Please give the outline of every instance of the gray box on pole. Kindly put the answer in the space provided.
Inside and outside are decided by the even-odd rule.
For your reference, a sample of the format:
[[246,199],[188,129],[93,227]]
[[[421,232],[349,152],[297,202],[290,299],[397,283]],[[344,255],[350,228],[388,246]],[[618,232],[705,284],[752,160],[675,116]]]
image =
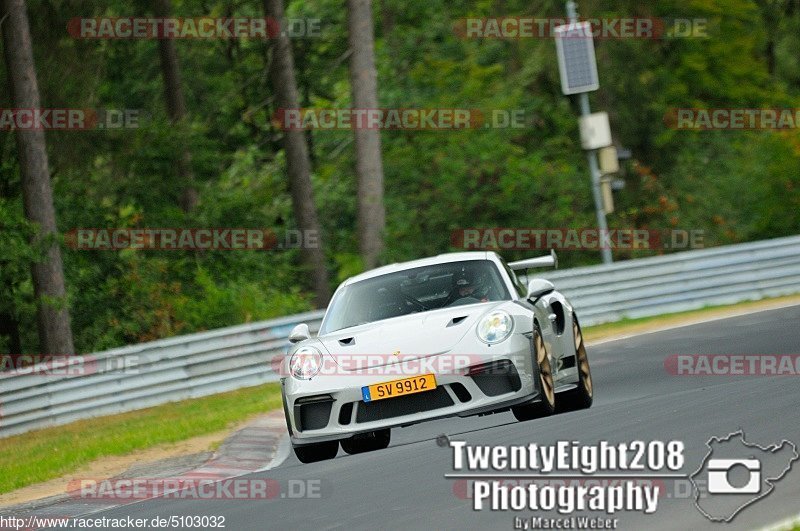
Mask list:
[[604,112],[599,112],[582,116],[579,120],[579,126],[581,138],[581,143],[584,150],[594,150],[606,147],[612,145],[612,136],[608,114]]
[[590,22],[574,22],[569,24],[556,27],[554,31],[562,90],[565,95],[569,95],[593,91],[599,89],[599,80],[591,26]]

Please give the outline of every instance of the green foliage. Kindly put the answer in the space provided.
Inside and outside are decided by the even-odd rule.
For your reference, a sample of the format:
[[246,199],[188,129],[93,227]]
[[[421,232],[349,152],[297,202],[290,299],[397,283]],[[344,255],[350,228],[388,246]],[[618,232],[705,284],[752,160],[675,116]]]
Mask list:
[[[2,252],[0,256],[0,314],[20,322],[29,321],[35,317],[35,306],[30,274],[30,263],[38,259],[39,255],[30,243],[34,230],[33,226],[23,218],[19,202],[13,202],[0,197],[0,248]],[[8,352],[10,342],[7,337],[0,336],[0,352]],[[35,332],[31,339],[35,338]]]
[[[295,226],[279,132],[269,120],[275,110],[266,70],[270,43],[257,40],[185,40],[176,42],[189,116],[185,124],[170,126],[165,111],[157,42],[148,40],[74,40],[63,30],[71,16],[149,15],[150,3],[114,0],[76,12],[72,2],[28,2],[44,107],[140,108],[143,112],[139,129],[47,133],[59,226],[63,232],[80,227],[257,227],[282,232]],[[468,227],[583,227],[595,225],[586,161],[579,145],[576,102],[561,95],[552,39],[464,39],[453,29],[461,18],[510,16],[563,17],[563,1],[385,0],[374,4],[379,95],[381,107],[476,109],[491,119],[493,110],[524,110],[523,128],[474,128],[463,131],[384,131],[381,136],[386,189],[387,225],[385,263],[451,251],[451,232]],[[608,218],[611,227],[703,229],[707,246],[800,233],[800,136],[799,132],[693,132],[671,129],[664,120],[670,109],[690,107],[800,107],[800,13],[787,8],[788,3],[747,0],[662,0],[645,4],[628,0],[583,0],[579,2],[582,16],[708,19],[707,37],[682,39],[605,39],[596,41],[602,88],[591,96],[593,109],[609,111],[616,141],[634,153],[623,172],[627,187],[616,195],[617,211]],[[281,315],[310,308],[310,283],[297,251],[79,251],[65,248],[65,263],[76,346],[86,351]],[[332,280],[340,281],[364,269],[357,249],[353,138],[351,131],[309,131],[315,193]],[[321,35],[292,41],[302,106],[346,109],[350,104],[345,6],[334,0],[288,1],[287,15],[322,19]],[[0,310],[19,317],[25,349],[37,349],[29,265],[36,255],[28,245],[31,229],[24,221],[12,133],[0,130]],[[175,16],[262,16],[262,2],[175,0]],[[176,155],[186,145],[201,197],[198,210],[186,215],[177,206]],[[598,262],[597,252],[564,252],[560,258],[565,267]],[[10,107],[4,73],[0,75],[0,105]],[[531,254],[511,251],[509,260]]]

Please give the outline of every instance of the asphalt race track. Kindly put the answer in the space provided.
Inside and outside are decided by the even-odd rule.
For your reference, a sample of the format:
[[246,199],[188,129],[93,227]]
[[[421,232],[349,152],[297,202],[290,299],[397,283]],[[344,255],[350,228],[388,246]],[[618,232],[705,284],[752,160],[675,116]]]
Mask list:
[[[404,529],[513,529],[514,517],[531,518],[532,511],[475,512],[454,479],[443,478],[452,471],[452,448],[437,446],[436,437],[443,433],[452,439],[487,445],[551,444],[575,439],[587,444],[603,440],[616,443],[644,440],[681,440],[686,444],[684,473],[692,474],[707,453],[706,442],[713,436],[723,436],[742,428],[748,441],[765,446],[786,439],[800,445],[800,380],[797,376],[673,376],[665,370],[664,359],[673,354],[800,354],[800,305],[674,329],[596,345],[589,348],[596,394],[593,408],[518,424],[509,413],[469,419],[452,419],[394,430],[392,444],[387,450],[354,456],[340,452],[336,460],[303,466],[291,455],[280,467],[255,475],[276,480],[285,488],[291,480],[318,480],[322,495],[316,499],[275,498],[267,501],[155,499],[98,513],[92,516],[152,518],[176,515],[225,515],[225,529]],[[696,509],[692,498],[675,497],[670,491],[660,500],[655,514],[617,513],[620,529],[753,529],[768,525],[800,513],[800,464],[796,464],[769,495],[740,512],[730,524],[712,524]],[[582,513],[602,517],[606,513]]]

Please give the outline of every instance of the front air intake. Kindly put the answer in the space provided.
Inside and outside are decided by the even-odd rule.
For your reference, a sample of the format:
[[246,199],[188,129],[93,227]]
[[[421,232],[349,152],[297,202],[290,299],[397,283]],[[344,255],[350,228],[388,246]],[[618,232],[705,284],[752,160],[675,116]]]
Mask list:
[[484,394],[491,397],[518,391],[521,387],[521,381],[518,372],[513,363],[509,360],[498,361],[470,367],[468,374]]
[[328,425],[334,399],[329,395],[318,395],[309,397],[303,397],[296,400],[294,405],[295,423],[299,432],[321,429]]

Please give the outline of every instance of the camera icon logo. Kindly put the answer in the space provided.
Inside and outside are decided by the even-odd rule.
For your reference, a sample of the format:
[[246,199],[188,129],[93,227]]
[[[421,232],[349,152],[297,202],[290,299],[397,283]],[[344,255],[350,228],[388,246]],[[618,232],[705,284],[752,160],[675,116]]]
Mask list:
[[800,454],[795,443],[785,439],[770,445],[764,446],[746,441],[743,432],[739,430],[722,437],[716,436],[710,438],[706,444],[708,451],[696,471],[688,476],[693,486],[695,506],[705,517],[714,522],[729,522],[742,510],[773,492],[776,487],[783,488],[781,480],[789,473],[794,463],[800,460]]
[[[758,494],[761,489],[761,463],[756,459],[709,459],[707,466],[708,473],[707,486],[709,494]],[[735,471],[737,467],[744,467],[749,473],[749,477],[745,485],[735,486],[730,478],[731,472]]]

